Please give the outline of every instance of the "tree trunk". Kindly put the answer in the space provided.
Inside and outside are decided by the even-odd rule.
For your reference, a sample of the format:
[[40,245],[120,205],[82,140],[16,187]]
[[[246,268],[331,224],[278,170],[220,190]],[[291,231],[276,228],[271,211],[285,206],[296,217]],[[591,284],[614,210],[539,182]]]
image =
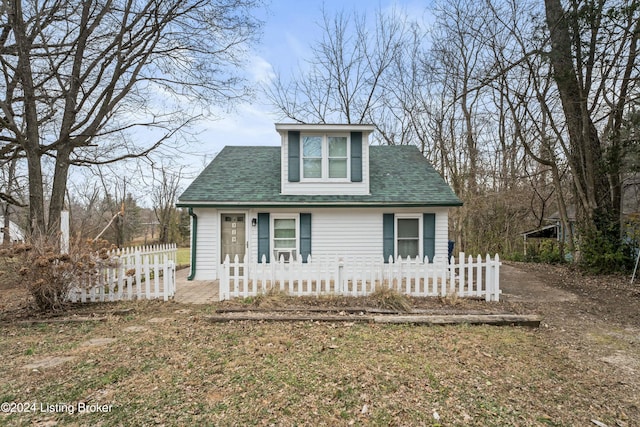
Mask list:
[[30,60],[31,42],[26,33],[26,27],[23,17],[22,5],[20,0],[14,0],[12,3],[13,9],[9,15],[13,27],[18,57],[18,62],[16,72],[19,77],[24,96],[24,121],[26,125],[26,132],[24,138],[20,135],[18,139],[25,152],[27,163],[29,179],[29,191],[30,217],[29,230],[31,234],[37,236],[46,234],[44,208],[44,198],[40,143],[38,116],[36,98]]
[[[8,246],[12,243],[11,236],[11,229],[10,231],[11,219],[12,203],[7,199],[3,211],[3,246]],[[9,161],[7,179],[7,183],[6,192],[9,197],[13,197],[13,189],[15,178],[15,171],[18,158],[14,158]]]
[[51,196],[49,211],[48,230],[52,235],[56,235],[60,230],[60,220],[61,212],[64,208],[64,200],[66,192],[69,168],[70,164],[70,154],[71,150],[67,144],[58,150],[57,153],[54,174],[53,186]]
[[10,213],[9,211],[10,205],[7,201],[3,214],[3,246],[9,246],[11,242],[10,225]]
[[545,0],[545,5],[547,24],[550,32],[551,48],[549,55],[554,71],[553,76],[559,92],[566,121],[570,144],[569,162],[573,171],[574,181],[579,193],[582,193],[580,209],[584,217],[587,228],[600,228],[598,222],[602,214],[614,211],[608,192],[608,185],[603,163],[603,151],[597,131],[590,116],[587,103],[588,97],[585,88],[580,86],[578,76],[583,70],[576,70],[573,62],[572,41],[568,19],[559,0]]

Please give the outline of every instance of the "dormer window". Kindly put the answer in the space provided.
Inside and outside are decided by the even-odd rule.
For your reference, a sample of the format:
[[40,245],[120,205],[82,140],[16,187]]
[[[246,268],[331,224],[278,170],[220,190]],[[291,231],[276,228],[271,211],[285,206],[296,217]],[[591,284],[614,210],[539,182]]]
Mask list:
[[302,176],[302,180],[335,179],[347,179],[349,176],[349,137],[345,135],[305,135],[301,135],[302,142],[301,146]]
[[343,125],[321,124],[317,125],[301,124],[277,124],[276,127],[282,136],[283,148],[282,152],[281,187],[282,194],[318,194],[323,193],[348,195],[369,194],[368,171],[368,136],[374,129],[373,125],[351,124]]

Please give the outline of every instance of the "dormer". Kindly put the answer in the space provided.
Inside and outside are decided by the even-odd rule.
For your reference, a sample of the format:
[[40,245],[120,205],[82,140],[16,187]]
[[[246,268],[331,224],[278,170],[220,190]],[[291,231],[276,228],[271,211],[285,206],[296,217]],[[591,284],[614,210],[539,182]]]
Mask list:
[[276,130],[281,134],[281,195],[370,195],[369,180],[369,136],[375,129],[374,125],[352,124],[276,124]]

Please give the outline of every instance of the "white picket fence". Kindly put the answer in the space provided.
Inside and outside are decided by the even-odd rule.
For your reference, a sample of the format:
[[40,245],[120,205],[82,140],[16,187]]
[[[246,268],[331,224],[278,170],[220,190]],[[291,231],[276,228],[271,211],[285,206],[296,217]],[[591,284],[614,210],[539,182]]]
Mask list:
[[461,297],[470,297],[483,298],[488,301],[498,301],[500,296],[499,273],[501,263],[498,254],[492,259],[488,254],[485,259],[478,256],[474,258],[461,253],[457,259],[453,256],[448,263],[445,259],[434,259],[433,264],[427,259],[390,259],[386,264],[384,260],[346,259],[317,261],[309,258],[307,263],[303,263],[300,255],[294,262],[285,262],[282,258],[276,262],[266,263],[264,256],[262,263],[248,263],[246,257],[241,261],[236,257],[232,263],[227,255],[225,259],[220,280],[220,301],[232,298],[256,296],[275,288],[294,296],[307,296],[329,294],[355,296],[364,296],[373,293],[377,287],[391,288],[403,294],[420,297],[457,295]]
[[113,250],[108,253],[112,266],[103,268],[99,272],[97,282],[95,277],[88,279],[93,283],[82,282],[77,284],[71,289],[68,298],[71,302],[97,302],[142,299],[162,299],[166,301],[175,295],[175,269],[177,253],[177,248],[175,244],[167,244],[125,248]]

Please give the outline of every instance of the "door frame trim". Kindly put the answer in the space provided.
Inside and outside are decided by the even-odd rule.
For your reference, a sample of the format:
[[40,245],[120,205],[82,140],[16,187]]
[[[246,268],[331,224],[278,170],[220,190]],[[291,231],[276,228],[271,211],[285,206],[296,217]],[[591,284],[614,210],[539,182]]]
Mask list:
[[[249,212],[246,210],[240,210],[234,209],[232,210],[222,210],[218,211],[217,244],[218,259],[222,259],[222,216],[232,214],[240,214],[244,215],[245,233],[245,255],[248,255],[249,251],[249,231],[248,224]],[[215,262],[219,265],[222,265],[223,261],[219,261],[221,262]]]

